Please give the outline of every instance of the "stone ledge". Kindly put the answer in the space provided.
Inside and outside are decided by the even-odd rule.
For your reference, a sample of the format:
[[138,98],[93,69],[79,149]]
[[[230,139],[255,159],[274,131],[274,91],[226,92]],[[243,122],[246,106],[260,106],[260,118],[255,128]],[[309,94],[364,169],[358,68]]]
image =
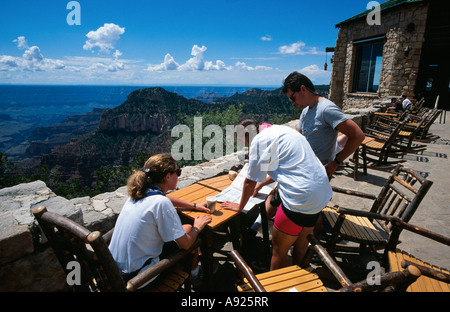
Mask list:
[[30,231],[26,225],[13,225],[1,230],[0,237],[0,265],[13,261],[26,255],[34,252],[34,248],[33,244],[32,235]]
[[[113,227],[123,205],[128,197],[126,185],[113,192],[104,193],[91,197],[76,198],[69,200],[55,194],[41,181],[35,181],[30,183],[21,184],[0,190],[1,201],[0,206],[0,265],[14,261],[33,253],[39,246],[33,246],[33,242],[41,245],[46,243],[46,239],[40,230],[34,230],[39,228],[32,213],[33,209],[41,205],[46,206],[48,210],[64,216],[84,226],[90,230],[104,233]],[[237,168],[242,165],[236,152],[195,166],[185,167],[177,185],[178,190],[204,179],[211,178]]]

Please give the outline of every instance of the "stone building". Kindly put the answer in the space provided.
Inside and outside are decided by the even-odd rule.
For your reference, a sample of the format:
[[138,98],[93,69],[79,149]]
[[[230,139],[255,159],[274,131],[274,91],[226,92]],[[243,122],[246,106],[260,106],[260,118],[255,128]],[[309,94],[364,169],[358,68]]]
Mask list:
[[339,30],[333,57],[333,66],[330,87],[330,99],[345,109],[372,107],[376,103],[387,102],[393,97],[398,97],[402,94],[406,94],[410,98],[418,98],[425,97],[427,106],[434,107],[437,95],[439,95],[439,108],[450,109],[450,62],[449,58],[450,44],[450,1],[426,0],[389,0],[380,5],[341,22],[336,25]]

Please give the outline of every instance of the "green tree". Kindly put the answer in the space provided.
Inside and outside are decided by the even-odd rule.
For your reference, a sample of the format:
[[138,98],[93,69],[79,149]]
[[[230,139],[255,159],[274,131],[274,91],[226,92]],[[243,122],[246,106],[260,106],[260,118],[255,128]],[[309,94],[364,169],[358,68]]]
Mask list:
[[0,188],[8,187],[14,185],[14,177],[9,173],[16,167],[13,163],[8,160],[7,155],[1,152],[0,153]]

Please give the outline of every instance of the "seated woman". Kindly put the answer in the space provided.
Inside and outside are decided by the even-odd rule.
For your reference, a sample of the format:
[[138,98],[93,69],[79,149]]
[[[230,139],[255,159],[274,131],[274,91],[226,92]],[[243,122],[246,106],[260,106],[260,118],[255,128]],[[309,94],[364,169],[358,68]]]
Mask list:
[[195,241],[200,232],[211,220],[211,215],[203,215],[195,219],[193,225],[182,225],[179,217],[170,198],[166,197],[165,193],[176,188],[181,169],[177,169],[176,162],[170,154],[158,154],[149,158],[142,169],[134,171],[128,180],[128,192],[129,196],[117,220],[109,248],[113,257],[126,281],[158,262],[169,252],[177,248],[188,249]]

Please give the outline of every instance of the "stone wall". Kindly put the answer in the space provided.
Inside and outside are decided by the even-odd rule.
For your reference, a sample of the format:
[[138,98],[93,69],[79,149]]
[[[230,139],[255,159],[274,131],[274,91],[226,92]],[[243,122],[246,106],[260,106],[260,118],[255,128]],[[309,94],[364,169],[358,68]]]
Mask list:
[[[366,17],[340,25],[333,60],[333,66],[330,87],[330,99],[344,109],[357,108],[366,108],[372,106],[374,101],[387,101],[393,96],[398,97],[403,94],[413,97],[420,64],[420,59],[424,38],[428,7],[427,3],[411,3],[386,10],[381,12],[381,25],[367,25]],[[384,35],[386,39],[383,49],[383,56],[379,89],[377,93],[352,93],[352,81],[355,68],[355,47],[352,43],[356,40]],[[414,30],[409,31],[407,26],[414,22]],[[409,47],[409,53],[405,54],[405,47]]]
[[[22,184],[0,190],[0,291],[59,291],[66,290],[65,275],[56,257],[46,241],[32,214],[32,210],[37,207],[43,205],[49,210],[67,217],[81,224],[90,230],[105,233],[112,228],[123,205],[127,198],[127,190],[125,185],[113,192],[100,194],[94,197],[85,197],[68,200],[55,194],[41,180],[30,183]],[[238,158],[237,152],[196,166],[184,167],[177,186],[179,188],[183,188],[198,181],[219,175],[243,166]]]

